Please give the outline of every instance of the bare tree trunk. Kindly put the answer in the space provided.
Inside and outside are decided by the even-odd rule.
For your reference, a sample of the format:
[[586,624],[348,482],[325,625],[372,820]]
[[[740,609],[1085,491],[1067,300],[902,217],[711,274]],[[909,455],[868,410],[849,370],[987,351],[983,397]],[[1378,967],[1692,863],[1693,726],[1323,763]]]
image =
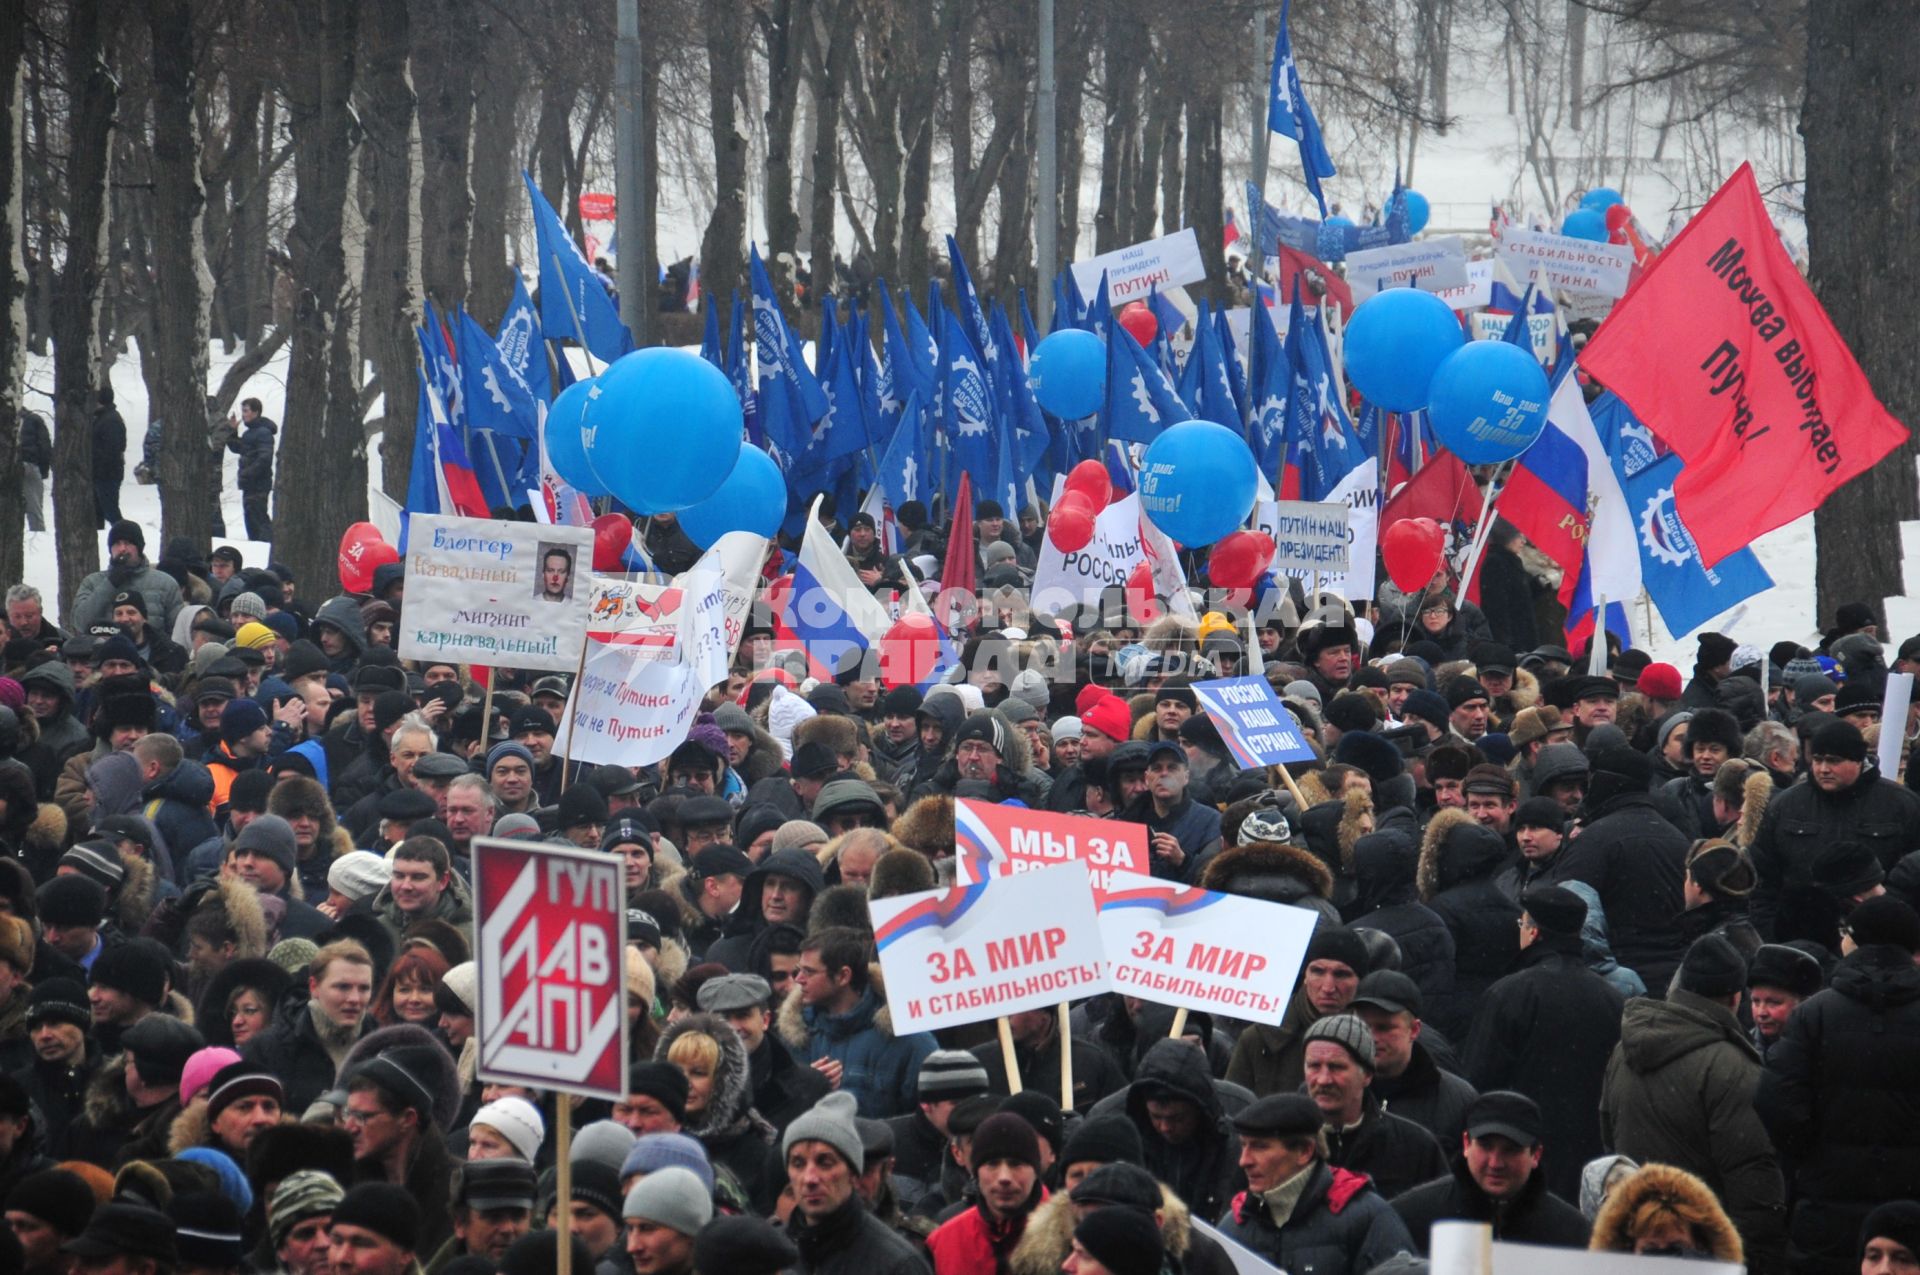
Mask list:
[[567,173],[572,149],[571,114],[579,93],[579,86],[561,75],[547,74],[540,79],[539,110],[535,126],[533,175],[543,196],[564,218],[567,200]]
[[[1909,335],[1920,314],[1920,229],[1900,196],[1920,178],[1920,131],[1906,105],[1920,96],[1920,34],[1903,8],[1863,0],[1827,0],[1807,7],[1806,93],[1800,124],[1806,159],[1806,209],[1811,285],[1888,409],[1903,422],[1920,415],[1920,368],[1913,360]],[[1919,516],[1914,479],[1915,443],[1910,439],[1820,507],[1815,516],[1817,615],[1824,628],[1844,602],[1865,601],[1885,628],[1884,598],[1905,593],[1899,524]],[[1881,119],[1879,128],[1862,128],[1866,119]]]
[[[765,178],[767,257],[771,263],[796,251],[801,223],[796,208],[793,173],[793,155],[797,93],[802,74],[802,52],[813,16],[811,0],[774,0],[764,25],[768,52],[768,99],[764,117],[767,132]],[[791,278],[783,271],[775,273],[776,287],[784,291],[783,301],[791,302]]]
[[[1057,38],[1058,89],[1056,131],[1059,183],[1056,240],[1059,262],[1062,268],[1077,257],[1080,185],[1085,161],[1085,136],[1082,121],[1083,105],[1090,64],[1094,19],[1081,0],[1062,0],[1056,11],[1056,27],[1064,38]],[[1035,280],[1037,289],[1050,288],[1051,280]]]
[[247,316],[241,335],[249,350],[262,340],[267,328],[285,323],[287,317],[276,313],[276,258],[270,247],[271,177],[279,120],[278,95],[270,91],[264,93],[258,143],[261,163],[252,171],[252,178],[235,192],[240,204],[235,223],[244,226],[245,249],[251,263],[245,276]]
[[[475,64],[479,55],[474,16],[467,5],[454,0],[407,0],[414,37],[411,44],[421,150],[421,275],[428,295],[447,312],[464,303],[468,292],[468,255],[475,201],[469,179],[475,108]],[[401,0],[375,0],[382,5]]]
[[[415,93],[407,70],[413,41],[408,5],[378,2],[368,8],[360,30],[360,59],[356,89],[366,133],[360,153],[365,192],[366,246],[361,308],[362,336],[366,353],[385,392],[385,417],[381,442],[382,486],[389,496],[404,500],[410,469],[416,422],[415,370],[419,352],[413,329],[421,320],[418,302],[423,290],[420,260],[413,247],[420,239],[420,185],[416,168]],[[499,246],[504,255],[504,231]]]
[[206,202],[201,182],[201,146],[195,109],[193,0],[146,0],[153,59],[152,228],[154,300],[151,356],[143,345],[143,363],[157,363],[157,393],[153,406],[163,425],[163,446],[157,464],[162,517],[161,542],[179,535],[197,546],[209,544],[220,493],[220,455],[207,447],[208,342],[211,281],[204,250],[203,224]]
[[1095,253],[1110,252],[1132,241],[1136,153],[1140,104],[1139,82],[1145,33],[1118,8],[1107,14],[1103,60],[1103,86],[1106,106],[1102,134],[1100,195],[1095,215]]
[[[938,96],[938,75],[943,39],[938,27],[907,17],[904,44],[912,53],[902,73],[898,134],[905,155],[898,234],[898,284],[919,294],[925,291],[930,269],[932,159],[935,135],[934,114]],[[942,9],[942,23],[957,22],[960,0],[950,0]]]
[[480,78],[485,90],[477,94],[471,176],[474,204],[470,253],[471,273],[468,308],[489,331],[496,329],[512,296],[513,282],[507,251],[510,206],[523,197],[518,183],[516,157],[519,151],[518,107],[528,80],[529,69],[518,40],[496,27],[497,37],[484,42]]
[[948,137],[956,213],[953,234],[961,252],[970,265],[978,261],[979,218],[992,184],[991,178],[982,186],[978,179],[974,156],[974,100],[972,56],[974,28],[973,0],[950,0],[957,17],[947,34]]
[[1588,24],[1586,5],[1580,0],[1567,0],[1566,72],[1564,82],[1566,86],[1569,128],[1576,133],[1584,128],[1585,71]]
[[839,154],[841,109],[848,67],[855,53],[853,0],[829,0],[821,12],[823,41],[814,88],[816,127],[813,151],[814,184],[811,201],[812,232],[810,250],[816,295],[823,299],[832,293],[835,280],[834,263],[835,200],[839,177]]
[[746,140],[737,126],[737,106],[745,74],[744,28],[740,0],[704,0],[706,49],[709,66],[709,91],[716,185],[716,201],[703,237],[700,256],[703,291],[719,297],[742,284],[744,273],[743,239],[745,224]]
[[1218,80],[1196,84],[1187,108],[1186,202],[1181,223],[1195,228],[1207,274],[1204,290],[1215,304],[1225,304],[1225,255],[1221,230],[1224,223],[1222,153],[1221,149],[1222,109]]
[[1176,229],[1182,206],[1182,179],[1183,104],[1178,86],[1167,84],[1163,90],[1169,99],[1168,109],[1163,119],[1163,139],[1160,150],[1160,234],[1170,233]]
[[1147,105],[1141,129],[1141,143],[1131,204],[1131,222],[1123,243],[1136,243],[1152,237],[1157,219],[1160,195],[1159,184],[1171,117],[1177,170],[1179,97],[1166,86],[1155,82],[1150,63],[1144,64],[1148,70]]
[[63,615],[81,579],[99,568],[99,539],[92,481],[91,419],[97,389],[104,383],[99,325],[107,258],[111,149],[118,99],[118,82],[107,60],[112,32],[108,5],[79,3],[68,5],[64,57],[69,103],[66,164],[67,208],[65,258],[53,304],[55,383],[55,459],[53,493],[59,578],[59,609]]
[[1009,300],[1031,278],[1033,253],[1032,172],[1036,118],[1033,94],[1027,88],[1035,79],[1033,60],[1034,44],[1003,31],[994,50],[996,70],[993,82],[994,111],[1012,116],[1007,154],[1000,164],[997,185],[999,205],[994,254],[986,285],[991,293]]
[[0,233],[6,240],[0,248],[0,581],[18,581],[24,577],[24,509],[20,482],[13,476],[19,471],[17,422],[22,408],[28,335],[27,280],[25,265],[25,110],[26,26],[23,0],[8,0],[0,9]]
[[283,558],[302,581],[333,581],[337,544],[356,501],[364,508],[364,439],[356,423],[350,433],[339,431],[339,415],[329,400],[340,384],[332,367],[341,325],[349,322],[344,231],[352,175],[353,115],[351,104],[360,0],[295,0],[288,6],[301,53],[287,67],[286,88],[293,134],[296,187],[293,224],[286,239],[297,292],[286,404],[276,478],[277,536]]

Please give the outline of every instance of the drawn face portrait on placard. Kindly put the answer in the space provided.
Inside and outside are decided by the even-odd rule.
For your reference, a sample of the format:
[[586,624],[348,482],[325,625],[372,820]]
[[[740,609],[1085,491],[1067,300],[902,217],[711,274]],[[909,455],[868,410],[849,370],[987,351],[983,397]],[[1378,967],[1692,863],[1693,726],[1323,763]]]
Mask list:
[[538,547],[540,569],[535,578],[534,595],[538,600],[551,603],[567,602],[572,598],[574,589],[574,553],[570,546],[542,541]]

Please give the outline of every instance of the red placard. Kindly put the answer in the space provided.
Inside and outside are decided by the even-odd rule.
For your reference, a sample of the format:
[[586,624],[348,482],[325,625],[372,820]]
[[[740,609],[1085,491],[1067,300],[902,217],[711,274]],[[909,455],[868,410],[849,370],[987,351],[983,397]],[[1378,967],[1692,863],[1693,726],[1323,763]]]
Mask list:
[[551,843],[475,837],[472,852],[478,992],[475,1019],[480,1079],[618,1100],[626,1092],[627,1020],[624,968],[625,908],[622,869],[619,859]]
[[579,208],[581,219],[589,221],[610,221],[616,217],[616,197],[613,193],[591,192],[583,192],[579,197]]
[[1083,862],[1089,871],[1097,904],[1104,904],[1113,871],[1152,874],[1149,832],[1144,824],[1057,814],[966,799],[956,801],[956,870],[958,883],[966,885],[1072,861]]

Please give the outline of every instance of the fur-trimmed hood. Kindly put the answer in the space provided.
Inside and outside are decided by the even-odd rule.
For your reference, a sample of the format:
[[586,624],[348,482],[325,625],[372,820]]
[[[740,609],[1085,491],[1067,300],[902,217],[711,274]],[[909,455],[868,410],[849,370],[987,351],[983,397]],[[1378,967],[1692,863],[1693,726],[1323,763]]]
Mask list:
[[82,1116],[96,1127],[105,1127],[117,1121],[132,1110],[132,1103],[125,1086],[126,1053],[119,1053],[107,1057],[89,1081],[83,1101]]
[[786,766],[786,760],[778,742],[762,725],[755,723],[752,732],[752,740],[746,757],[742,764],[735,769],[749,787],[762,780],[780,774]]
[[[870,995],[845,1016],[826,1016],[824,1026],[829,1036],[852,1035],[869,1025],[884,1038],[890,1040],[895,1036],[880,966],[877,961],[868,965]],[[776,1012],[774,1028],[780,1039],[796,1052],[796,1057],[804,1059],[811,1034],[800,989],[796,984]]]
[[1291,845],[1271,842],[1252,842],[1224,850],[1207,865],[1201,883],[1206,889],[1276,902],[1330,910],[1334,884],[1332,871],[1312,851]]
[[[1030,1214],[1021,1238],[1008,1259],[1009,1275],[1056,1275],[1070,1251],[1076,1220],[1068,1193],[1058,1190]],[[1166,1185],[1161,1184],[1160,1230],[1165,1253],[1184,1264],[1192,1243],[1192,1223],[1190,1210]]]
[[270,947],[270,931],[258,891],[237,878],[223,876],[217,879],[214,891],[210,892],[210,898],[217,898],[235,937],[235,959],[265,957]]
[[69,820],[64,810],[52,800],[39,803],[35,816],[22,834],[21,845],[24,857],[31,860],[39,856],[56,857],[66,844],[69,828]]
[[1729,830],[1728,838],[1735,846],[1749,850],[1757,837],[1763,817],[1774,793],[1774,784],[1768,771],[1762,766],[1743,781],[1740,813],[1733,828]]
[[1710,1188],[1699,1178],[1673,1166],[1649,1163],[1615,1186],[1595,1218],[1589,1246],[1590,1251],[1632,1253],[1634,1242],[1629,1229],[1634,1214],[1651,1201],[1661,1200],[1691,1223],[1704,1239],[1714,1260],[1737,1264],[1743,1261],[1744,1253],[1740,1236]]
[[[175,1156],[193,1147],[208,1147],[228,1153],[212,1132],[208,1100],[202,1096],[181,1110],[170,1125],[168,1146],[170,1154]],[[283,1114],[282,1123],[292,1123],[293,1117]]]
[[1416,877],[1420,897],[1423,902],[1456,885],[1490,876],[1504,864],[1508,856],[1505,843],[1497,834],[1479,824],[1464,810],[1449,807],[1436,813],[1428,825],[1422,841]]
[[703,1034],[714,1040],[719,1049],[719,1059],[711,1084],[710,1097],[706,1108],[698,1113],[689,1112],[683,1131],[697,1138],[726,1133],[751,1111],[753,1096],[751,1070],[743,1042],[722,1017],[708,1013],[695,1013],[678,1020],[665,1028],[655,1048],[654,1059],[667,1062],[673,1045],[684,1036],[694,1033]]
[[[661,880],[658,888],[668,893],[672,898],[678,910],[681,932],[696,931],[711,923],[708,919],[689,898],[686,888],[689,882],[690,869],[683,866],[680,870],[666,874]],[[673,980],[662,978],[663,985],[668,985]]]
[[125,872],[114,901],[114,912],[124,933],[138,935],[152,913],[155,899],[156,876],[153,864],[143,855],[122,853],[118,856]]
[[[289,774],[279,778],[269,797],[268,812],[289,820],[299,814],[309,814],[321,824],[313,847],[316,853],[331,852],[330,857],[336,857],[343,852],[337,844],[335,835],[338,829],[334,810],[324,788],[315,780],[303,775]],[[351,837],[346,837],[346,850],[352,850]]]

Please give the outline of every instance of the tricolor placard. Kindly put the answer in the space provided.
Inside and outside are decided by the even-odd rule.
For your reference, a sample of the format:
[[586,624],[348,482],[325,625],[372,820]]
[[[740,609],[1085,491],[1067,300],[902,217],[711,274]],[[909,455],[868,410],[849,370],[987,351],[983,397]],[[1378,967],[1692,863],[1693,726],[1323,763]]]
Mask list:
[[869,903],[895,1031],[911,1032],[956,1026],[1098,994],[1110,988],[1088,872],[1073,863]]
[[1243,1020],[1278,1024],[1285,1014],[1318,914],[1310,910],[1177,884],[1129,872],[1113,872],[1099,907],[1099,923],[1115,992],[1140,999],[1223,1014]]
[[1309,760],[1314,756],[1297,721],[1263,676],[1250,676],[1194,682],[1192,688],[1196,699],[1212,721],[1241,769]]
[[481,1079],[617,1100],[626,1090],[627,1023],[624,968],[625,902],[621,863],[615,858],[552,843],[475,837],[472,857],[476,941],[478,1074]]
[[964,799],[955,802],[956,879],[964,885],[1033,871],[1068,862],[1082,863],[1091,879],[1096,900],[1106,892],[1108,876],[1115,870],[1143,873],[1151,872],[1151,851],[1145,825],[1079,816],[1071,816]]

